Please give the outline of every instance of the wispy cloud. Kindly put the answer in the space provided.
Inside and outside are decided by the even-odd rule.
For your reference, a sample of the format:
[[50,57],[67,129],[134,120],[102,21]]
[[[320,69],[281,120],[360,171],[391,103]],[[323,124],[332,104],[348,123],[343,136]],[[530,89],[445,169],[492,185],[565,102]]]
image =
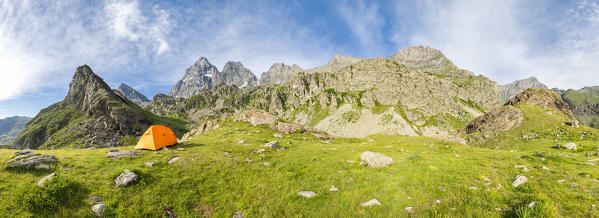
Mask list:
[[534,75],[552,87],[571,88],[581,88],[582,86],[599,84],[599,65],[595,63],[599,62],[599,33],[596,2],[583,1],[572,5],[544,5],[532,2],[512,1],[472,1],[457,0],[453,1],[438,1],[423,3],[421,20],[422,24],[411,37],[412,44],[428,45],[440,49],[459,66],[490,77],[502,83],[529,76]]

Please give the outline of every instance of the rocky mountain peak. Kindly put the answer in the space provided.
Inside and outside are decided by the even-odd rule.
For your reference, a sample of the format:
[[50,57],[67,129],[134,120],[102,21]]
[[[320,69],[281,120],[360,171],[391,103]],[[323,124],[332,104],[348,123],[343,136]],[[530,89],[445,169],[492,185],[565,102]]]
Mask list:
[[194,64],[185,70],[185,73],[182,79],[178,81],[169,94],[170,96],[187,98],[193,96],[203,89],[211,89],[213,84],[212,77],[218,73],[217,68],[209,62],[207,58],[201,56]]
[[71,105],[75,108],[81,110],[87,110],[87,106],[91,104],[94,100],[96,94],[105,95],[113,95],[110,97],[116,97],[109,86],[105,83],[103,79],[94,73],[88,65],[83,65],[78,67],[76,71],[70,84],[69,91],[64,101]]
[[270,67],[268,71],[263,73],[260,78],[259,83],[261,85],[277,85],[285,83],[291,79],[296,74],[303,71],[303,69],[297,65],[293,64],[292,66],[287,65],[283,63],[275,63]]
[[449,71],[456,70],[457,68],[441,51],[433,48],[420,46],[416,47],[405,48],[398,52],[389,58],[409,67],[417,68],[422,70],[431,72],[436,73],[443,73]]
[[120,92],[128,99],[139,105],[145,105],[149,103],[150,101],[147,97],[128,85],[124,83],[121,83],[118,88],[117,90]]
[[536,77],[532,76],[531,77],[524,79],[521,80],[517,80],[511,83],[501,86],[498,87],[501,95],[504,100],[507,100],[515,96],[525,90],[530,88],[543,89],[548,89],[548,87],[544,84],[539,81]]
[[252,86],[256,85],[258,81],[255,75],[240,62],[228,61],[223,68],[222,72],[216,74],[213,78],[213,85],[222,84],[231,84],[243,89]]

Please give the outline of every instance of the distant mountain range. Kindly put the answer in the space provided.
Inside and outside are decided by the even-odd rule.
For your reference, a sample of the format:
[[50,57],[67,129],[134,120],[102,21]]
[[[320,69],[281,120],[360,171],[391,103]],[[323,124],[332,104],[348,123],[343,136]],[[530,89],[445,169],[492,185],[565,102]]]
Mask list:
[[141,106],[147,105],[150,101],[147,97],[128,85],[127,84],[121,83],[117,90],[123,94],[126,98]]
[[17,136],[23,129],[31,118],[30,117],[18,116],[15,116],[11,117],[7,117],[3,119],[0,119],[0,145],[7,144],[11,144]]

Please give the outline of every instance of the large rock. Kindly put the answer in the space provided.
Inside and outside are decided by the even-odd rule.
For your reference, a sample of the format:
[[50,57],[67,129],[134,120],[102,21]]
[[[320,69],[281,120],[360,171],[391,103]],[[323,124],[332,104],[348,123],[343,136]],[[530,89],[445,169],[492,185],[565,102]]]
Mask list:
[[317,194],[311,191],[302,191],[298,192],[298,195],[305,198],[311,198],[317,196]]
[[212,120],[207,120],[200,123],[197,127],[193,128],[188,132],[183,135],[182,140],[186,140],[194,136],[204,134],[208,134],[212,131],[217,129],[220,127],[219,122],[220,124],[220,119],[210,119]]
[[271,148],[275,148],[280,147],[280,145],[278,141],[273,141],[271,142],[270,142],[264,145],[264,147]]
[[566,143],[563,145],[561,147],[572,150],[576,150],[577,149],[577,145],[574,143],[573,143],[569,142],[571,143]]
[[5,164],[7,168],[34,168],[40,166],[46,165],[57,162],[58,160],[54,155],[42,154],[37,154],[37,155],[30,151],[15,151],[16,156],[8,160]]
[[371,152],[369,151],[365,151],[360,155],[360,159],[365,162],[369,166],[373,168],[380,168],[385,167],[393,163],[394,163],[393,159],[380,153]]
[[262,110],[256,109],[253,110],[247,110],[241,113],[234,118],[235,123],[236,122],[246,122],[250,123],[255,126],[262,125],[267,125],[275,123],[279,118],[272,114]]
[[125,157],[137,157],[137,156],[142,154],[142,152],[138,151],[124,151],[115,149],[111,149],[107,154],[108,157],[111,158],[120,158],[118,159]]
[[122,187],[127,186],[132,183],[132,182],[137,181],[138,175],[133,172],[131,172],[127,169],[126,169],[114,180],[115,182],[115,186],[118,187]]
[[300,124],[282,122],[278,122],[275,124],[270,125],[271,129],[276,130],[274,131],[282,132],[287,134],[298,133],[302,133],[306,132],[311,133],[322,133],[322,131],[312,127],[300,125]]
[[482,133],[491,132],[497,132],[506,131],[518,127],[522,123],[524,119],[522,113],[517,109],[511,105],[507,105],[492,110],[482,116],[477,118],[469,123],[465,128],[465,133],[484,132]]

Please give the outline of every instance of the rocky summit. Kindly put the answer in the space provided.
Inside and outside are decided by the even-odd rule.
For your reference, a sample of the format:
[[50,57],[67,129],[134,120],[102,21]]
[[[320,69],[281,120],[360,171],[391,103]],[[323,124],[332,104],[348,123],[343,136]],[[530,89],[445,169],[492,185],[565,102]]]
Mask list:
[[176,83],[169,94],[171,96],[176,97],[189,98],[198,94],[204,89],[209,90],[215,86],[221,84],[226,84],[233,85],[239,88],[244,89],[248,87],[257,85],[258,81],[255,75],[250,70],[246,68],[239,62],[228,61],[221,72],[204,57],[200,57],[191,67],[187,68],[182,79]]
[[135,103],[142,106],[147,105],[150,101],[147,97],[128,85],[123,83],[121,83],[118,88],[117,91],[121,92],[121,94],[125,96],[128,100],[130,100]]
[[500,85],[499,88],[500,93],[502,97],[502,99],[506,100],[506,101],[527,89],[531,88],[544,89],[548,89],[548,87],[544,84],[540,82],[535,76],[520,80],[517,80],[511,83],[504,85]]
[[267,72],[265,72],[260,76],[259,83],[261,85],[279,85],[285,83],[290,80],[298,73],[304,71],[302,68],[295,64],[291,66],[287,65],[283,63],[274,63]]
[[48,148],[64,146],[74,144],[82,146],[93,146],[98,147],[117,146],[121,144],[119,140],[127,135],[140,135],[152,123],[136,104],[129,102],[120,92],[114,91],[98,76],[86,64],[77,68],[69,87],[69,91],[64,100],[54,104],[40,111],[27,125],[16,139],[15,144],[24,148],[37,148],[41,147]]

